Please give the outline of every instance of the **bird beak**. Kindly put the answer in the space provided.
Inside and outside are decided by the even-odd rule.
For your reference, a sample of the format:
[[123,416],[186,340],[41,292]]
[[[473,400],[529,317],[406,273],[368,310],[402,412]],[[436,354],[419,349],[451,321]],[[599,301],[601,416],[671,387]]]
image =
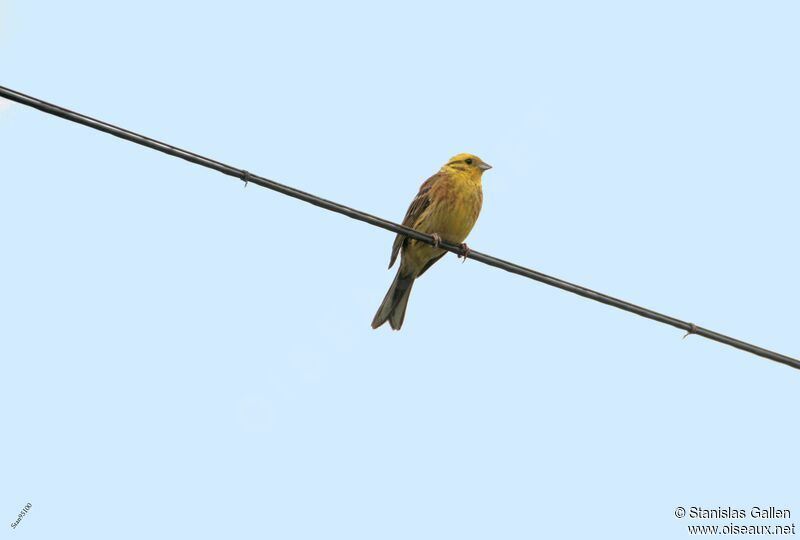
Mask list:
[[484,171],[488,170],[492,168],[492,166],[486,163],[482,162],[477,167],[483,171]]

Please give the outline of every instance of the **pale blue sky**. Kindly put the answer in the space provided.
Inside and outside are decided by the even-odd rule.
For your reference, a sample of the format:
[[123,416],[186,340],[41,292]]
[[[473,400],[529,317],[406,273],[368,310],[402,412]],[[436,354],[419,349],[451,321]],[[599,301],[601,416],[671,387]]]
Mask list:
[[[0,522],[13,538],[278,538],[282,539],[685,538],[685,521],[672,516],[675,506],[787,506],[800,518],[796,461],[800,372],[681,332],[476,263],[445,257],[416,285],[402,332],[368,326],[393,274],[386,270],[393,235],[44,114],[14,105],[0,108],[0,239],[0,355],[2,361]],[[800,355],[797,220],[800,130],[797,2],[405,2],[391,7],[365,2],[138,2],[0,0],[0,83],[384,217],[400,221],[419,184],[455,152],[473,151],[495,167],[484,176],[484,211],[469,241],[478,249],[794,356]],[[8,526],[28,501],[33,507],[15,531]]]

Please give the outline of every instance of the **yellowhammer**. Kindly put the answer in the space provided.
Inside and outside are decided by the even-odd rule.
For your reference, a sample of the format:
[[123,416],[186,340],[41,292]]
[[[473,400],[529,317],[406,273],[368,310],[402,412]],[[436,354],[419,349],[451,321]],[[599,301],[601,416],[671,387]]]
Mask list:
[[434,236],[437,246],[432,246],[398,234],[393,245],[389,267],[390,269],[401,252],[401,262],[396,276],[372,322],[372,327],[376,329],[388,320],[392,329],[399,330],[403,323],[407,304],[414,280],[419,277],[432,265],[448,252],[438,247],[438,243],[443,240],[455,244],[461,244],[465,255],[468,251],[467,245],[463,243],[476,222],[482,206],[482,191],[481,184],[482,174],[491,167],[476,156],[469,154],[458,154],[452,158],[433,176],[423,183],[417,195],[410,205],[402,224],[419,231]]

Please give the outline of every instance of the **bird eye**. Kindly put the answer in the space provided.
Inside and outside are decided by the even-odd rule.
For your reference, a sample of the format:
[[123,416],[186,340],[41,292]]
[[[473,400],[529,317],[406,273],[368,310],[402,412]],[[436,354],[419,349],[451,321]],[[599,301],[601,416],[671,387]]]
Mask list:
[[473,159],[469,158],[465,160],[465,163],[469,165],[472,165],[473,163]]

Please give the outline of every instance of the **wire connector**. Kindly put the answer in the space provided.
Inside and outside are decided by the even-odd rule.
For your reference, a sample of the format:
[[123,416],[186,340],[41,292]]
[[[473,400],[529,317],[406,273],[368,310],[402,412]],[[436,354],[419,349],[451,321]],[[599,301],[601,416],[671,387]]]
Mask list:
[[251,176],[251,174],[246,170],[242,170],[241,173],[242,173],[241,178],[243,180],[244,184],[244,188],[246,188],[250,180]]
[[697,333],[697,329],[698,327],[693,323],[689,323],[689,328],[687,332],[683,337],[682,339],[684,339],[690,335],[695,334]]

